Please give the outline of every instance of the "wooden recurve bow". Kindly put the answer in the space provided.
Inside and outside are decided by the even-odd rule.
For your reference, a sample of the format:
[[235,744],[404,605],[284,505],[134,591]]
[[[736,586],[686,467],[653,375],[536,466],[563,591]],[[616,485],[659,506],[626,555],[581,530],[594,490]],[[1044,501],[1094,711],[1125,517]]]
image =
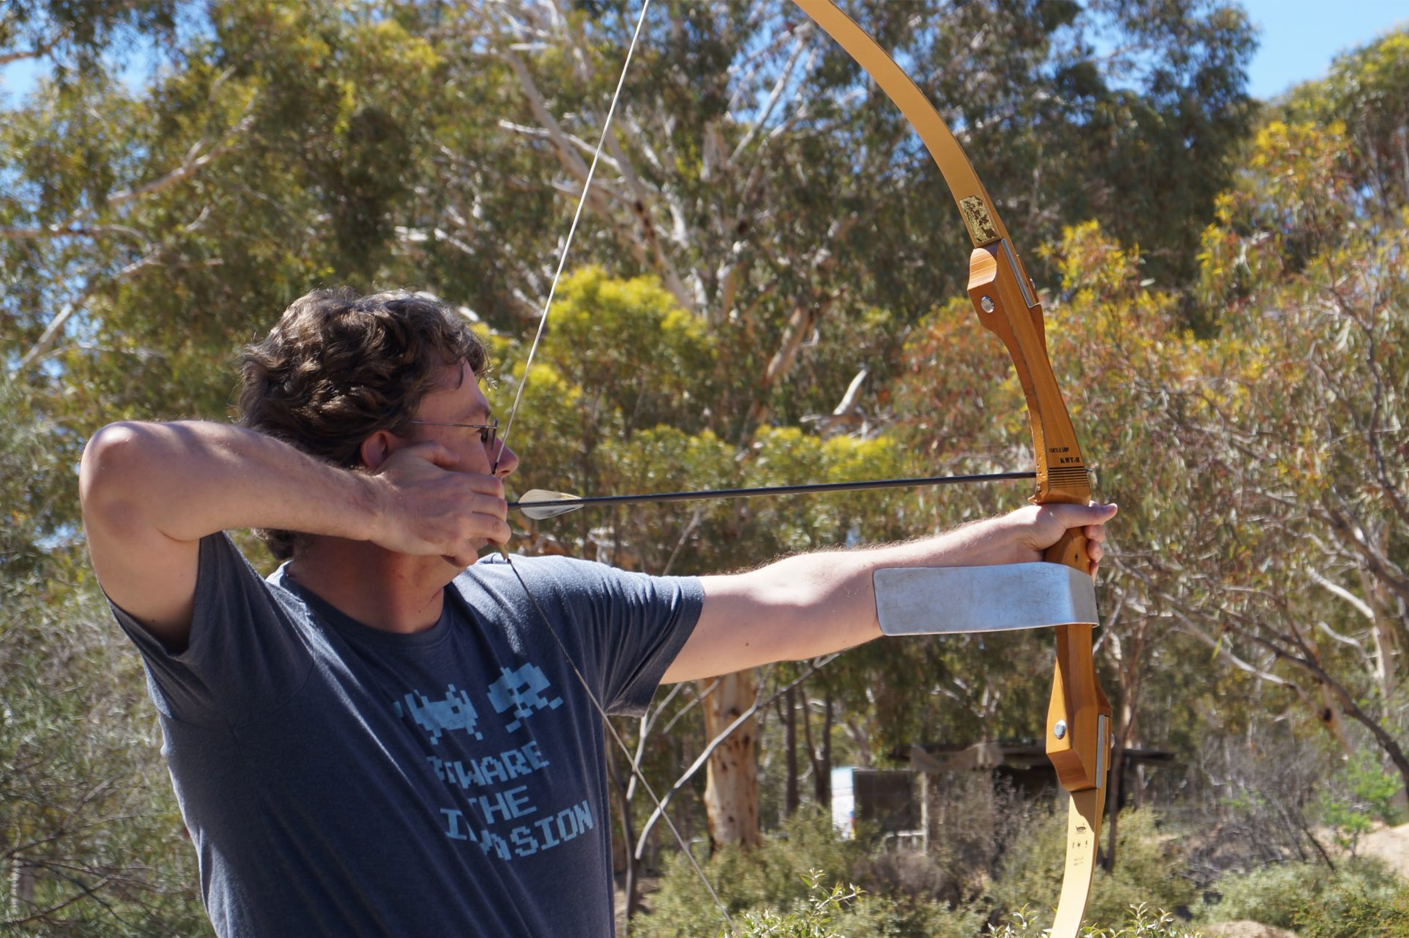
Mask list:
[[[1010,355],[1025,394],[1035,454],[1037,489],[1032,502],[1088,504],[1090,496],[1087,472],[1078,441],[1046,351],[1043,307],[992,201],[956,138],[914,82],[866,32],[828,0],[793,0],[806,14],[846,51],[902,112],[924,143],[950,189],[974,246],[970,259],[968,292],[982,326],[998,335]],[[1093,625],[1065,625],[1056,627],[1056,665],[1046,727],[1046,751],[1069,798],[1067,846],[1062,888],[1052,938],[1075,938],[1080,930],[1095,869],[1107,780],[1111,707],[1096,681],[1092,645]],[[1085,537],[1073,529],[1044,555],[1044,559],[1090,573]]]

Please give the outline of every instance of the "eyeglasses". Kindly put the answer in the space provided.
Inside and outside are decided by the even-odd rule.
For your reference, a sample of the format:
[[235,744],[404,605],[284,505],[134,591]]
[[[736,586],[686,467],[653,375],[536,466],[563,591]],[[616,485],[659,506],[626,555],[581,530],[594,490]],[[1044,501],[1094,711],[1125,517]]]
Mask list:
[[456,427],[475,429],[479,430],[479,436],[482,444],[491,450],[496,439],[499,422],[498,418],[494,418],[489,424],[468,424],[415,420],[408,422],[413,425]]

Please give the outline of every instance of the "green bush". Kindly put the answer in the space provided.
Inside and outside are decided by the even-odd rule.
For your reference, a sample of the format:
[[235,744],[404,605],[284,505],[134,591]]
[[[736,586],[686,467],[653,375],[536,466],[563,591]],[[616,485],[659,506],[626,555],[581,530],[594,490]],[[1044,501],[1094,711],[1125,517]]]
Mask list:
[[768,936],[772,938],[841,938],[840,934],[832,929],[832,924],[836,916],[845,909],[846,904],[858,898],[859,894],[855,887],[834,886],[829,893],[821,885],[821,873],[813,869],[803,878],[809,889],[808,897],[792,913],[782,914],[770,909],[745,912],[742,921],[736,924],[740,938]]
[[[852,841],[838,841],[825,814],[798,817],[752,852],[722,849],[703,866],[740,930],[745,935],[829,936],[835,933],[858,938],[979,938],[993,918],[1003,916],[1008,922],[992,934],[1008,938],[1037,933],[1048,924],[1059,893],[1064,859],[1065,817],[1043,815],[1019,841],[1003,877],[991,883],[987,894],[971,901],[950,902],[947,887],[934,890],[925,884],[947,883],[945,872],[936,865],[931,879],[921,867],[935,862],[919,854],[887,854],[862,837]],[[1168,916],[1145,913],[1145,908],[1172,908],[1191,901],[1195,890],[1182,874],[1182,860],[1168,838],[1156,831],[1152,812],[1123,813],[1118,841],[1119,863],[1114,874],[1098,873],[1087,917],[1092,938],[1162,938],[1179,935]],[[648,898],[649,912],[632,921],[633,938],[695,938],[722,933],[718,910],[689,865],[677,858],[669,864],[658,891]],[[896,875],[900,867],[916,867],[904,876]]]
[[[732,847],[722,848],[701,865],[732,915],[742,915],[746,910],[783,907],[808,900],[811,893],[807,876],[815,870],[823,883],[847,882],[863,850],[858,842],[838,840],[831,830],[829,820],[820,813],[801,814],[778,832],[765,837],[762,846],[748,852]],[[631,934],[640,938],[697,938],[718,933],[721,925],[719,911],[697,875],[681,855],[669,858],[657,891],[648,897],[650,913],[633,920]]]
[[[1088,923],[1082,930],[1082,938],[1198,938],[1199,932],[1188,930],[1168,912],[1150,913],[1144,905],[1137,905],[1127,909],[1122,920],[1117,924],[1105,927]],[[1004,924],[990,928],[988,938],[1047,938],[1046,930],[1023,912],[1017,912]]]
[[[1097,868],[1086,920],[1098,926],[1116,927],[1129,920],[1131,908],[1178,908],[1196,900],[1195,886],[1185,875],[1184,860],[1176,846],[1177,840],[1158,831],[1156,814],[1147,810],[1121,812],[1117,837],[1117,862],[1111,874]],[[1027,848],[1014,851],[991,892],[998,912],[1010,915],[1014,910],[1027,909],[1033,921],[1049,923],[1059,895],[1065,863],[1067,818],[1063,812],[1054,812],[1038,819],[1021,842]]]
[[1394,825],[1400,820],[1393,799],[1402,789],[1402,780],[1398,774],[1383,768],[1374,754],[1362,751],[1343,764],[1320,794],[1319,803],[1323,822],[1332,828],[1339,846],[1354,855],[1361,837],[1373,830],[1376,822]]
[[748,910],[734,923],[738,938],[868,938],[972,938],[980,933],[981,920],[972,913],[949,913],[933,903],[906,909],[892,901],[865,894],[854,886],[835,886],[827,893],[818,871],[811,871],[804,879],[810,894],[783,912],[771,909]]
[[[1321,863],[1286,863],[1223,877],[1213,887],[1221,897],[1196,909],[1197,919],[1208,922],[1248,920],[1283,928],[1297,929],[1306,938],[1313,933],[1304,929],[1321,927],[1315,923],[1321,918],[1329,926],[1342,907],[1352,910],[1362,901],[1389,907],[1406,890],[1401,881],[1376,860],[1361,859],[1341,865],[1334,873]],[[1322,931],[1314,933],[1323,936],[1374,934],[1379,932]]]
[[201,904],[196,859],[177,808],[160,748],[161,736],[137,654],[122,636],[94,583],[73,529],[56,537],[51,511],[76,489],[71,462],[66,461],[61,436],[28,409],[21,388],[0,377],[0,535],[0,938],[127,938],[134,935],[211,935]]
[[1409,938],[1409,885],[1398,879],[1388,889],[1371,887],[1363,882],[1339,882],[1317,901],[1300,899],[1293,917],[1296,930],[1302,938],[1362,938],[1369,935],[1378,938]]
[[[816,936],[844,935],[851,938],[972,938],[980,936],[986,916],[974,909],[951,910],[943,903],[910,896],[892,898],[847,887],[823,885],[857,882],[857,873],[871,867],[866,838],[846,841],[837,839],[826,814],[801,814],[751,852],[722,848],[702,866],[729,910],[741,935]],[[635,938],[695,938],[722,933],[719,911],[690,866],[679,856],[669,862],[657,891],[648,897],[649,912],[632,920],[630,934]]]

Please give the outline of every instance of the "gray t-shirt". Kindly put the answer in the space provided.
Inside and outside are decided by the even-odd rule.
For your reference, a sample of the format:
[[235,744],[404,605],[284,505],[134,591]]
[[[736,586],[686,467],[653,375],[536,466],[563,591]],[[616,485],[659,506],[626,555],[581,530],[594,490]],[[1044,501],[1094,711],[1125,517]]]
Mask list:
[[[600,717],[508,565],[492,556],[465,570],[445,592],[444,612],[436,626],[412,636],[388,633],[359,624],[300,587],[282,568],[266,581],[258,576],[224,534],[203,539],[189,648],[173,655],[120,608],[115,616],[142,653],[161,722],[174,790],[199,855],[203,900],[221,938],[553,936],[607,936],[613,931],[609,805]],[[655,578],[567,558],[520,558],[514,564],[600,701],[613,713],[640,713],[698,620],[704,597],[697,578]]]

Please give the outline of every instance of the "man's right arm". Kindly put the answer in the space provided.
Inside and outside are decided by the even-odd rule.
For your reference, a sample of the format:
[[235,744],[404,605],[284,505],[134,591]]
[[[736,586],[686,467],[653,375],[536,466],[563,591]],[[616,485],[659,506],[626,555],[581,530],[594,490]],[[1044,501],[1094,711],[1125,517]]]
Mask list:
[[124,422],[103,427],[86,445],[81,467],[80,485],[85,531],[94,568],[107,595],[174,651],[184,649],[190,634],[200,538],[232,528],[268,528],[370,541],[406,554],[444,555],[465,567],[476,560],[472,538],[507,540],[501,485],[490,477],[445,471],[454,464],[452,454],[434,443],[416,444],[396,452],[375,476],[336,468],[256,431],[225,424],[191,421],[164,424]]

